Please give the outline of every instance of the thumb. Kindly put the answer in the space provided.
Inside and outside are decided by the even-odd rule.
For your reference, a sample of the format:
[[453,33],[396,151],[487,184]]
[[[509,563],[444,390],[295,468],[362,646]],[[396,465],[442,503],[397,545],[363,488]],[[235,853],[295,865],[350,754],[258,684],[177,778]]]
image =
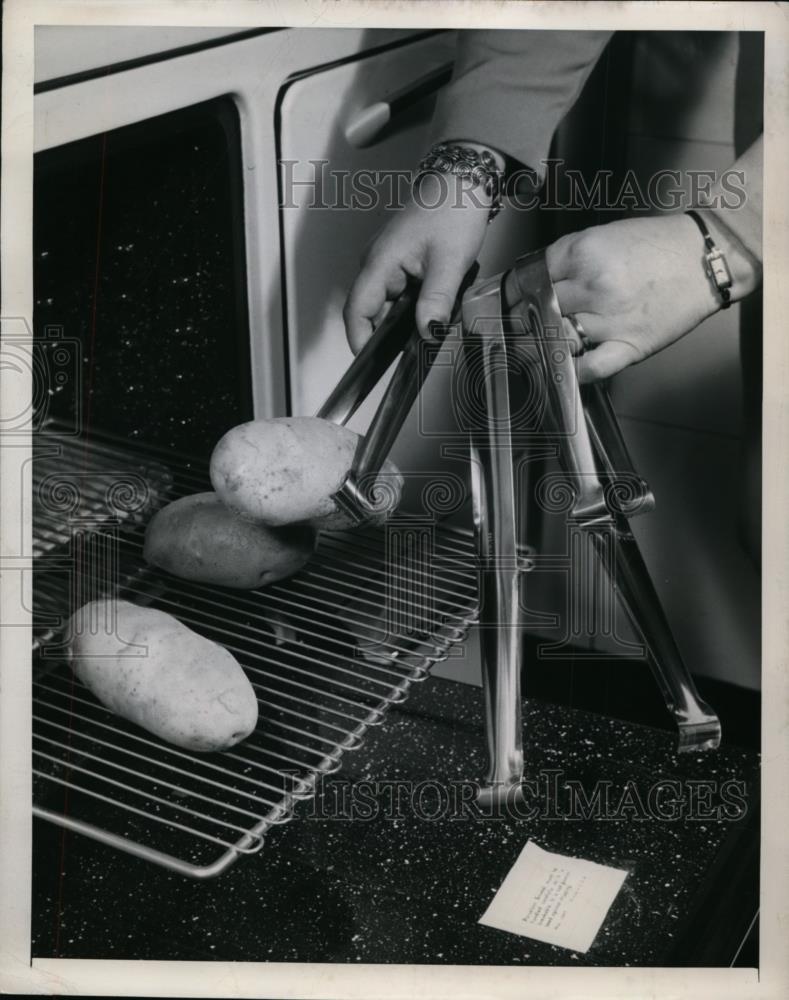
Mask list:
[[424,281],[421,288],[416,308],[416,319],[418,330],[423,337],[429,337],[429,326],[432,321],[445,324],[450,321],[456,296],[469,264],[455,255],[450,250],[431,255],[428,261]]
[[620,340],[604,341],[594,348],[576,358],[576,369],[579,383],[589,383],[610,377],[627,367],[639,361],[641,357],[633,346],[626,341]]

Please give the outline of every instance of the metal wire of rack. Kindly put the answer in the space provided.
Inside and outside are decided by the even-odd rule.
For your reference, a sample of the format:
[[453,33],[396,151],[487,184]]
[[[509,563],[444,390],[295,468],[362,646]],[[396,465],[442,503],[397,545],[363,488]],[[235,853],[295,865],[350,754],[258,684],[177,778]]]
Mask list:
[[[48,429],[49,452],[34,465],[35,505],[34,643],[37,653],[34,680],[33,729],[34,815],[188,876],[205,879],[221,873],[242,855],[260,851],[268,829],[292,819],[297,802],[312,797],[319,777],[339,770],[344,754],[358,750],[368,729],[383,722],[388,707],[406,700],[411,684],[424,680],[478,617],[477,574],[471,533],[418,520],[395,519],[385,528],[321,534],[314,560],[293,578],[252,593],[183,581],[147,567],[142,558],[145,523],[154,509],[177,497],[210,489],[205,469],[98,435],[87,442],[58,437],[56,427]],[[228,751],[205,754],[186,752],[167,744],[103,708],[66,665],[58,626],[80,602],[108,592],[171,613],[187,626],[228,648],[245,670],[259,698],[259,723],[253,735]],[[79,469],[78,490],[58,488],[57,476],[74,483]]]

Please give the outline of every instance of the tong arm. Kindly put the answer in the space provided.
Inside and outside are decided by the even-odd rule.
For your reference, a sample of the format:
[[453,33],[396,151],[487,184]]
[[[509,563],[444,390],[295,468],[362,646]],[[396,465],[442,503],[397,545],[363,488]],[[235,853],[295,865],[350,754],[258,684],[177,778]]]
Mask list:
[[[423,385],[435,357],[435,352],[428,349],[432,342],[422,338],[416,327],[415,308],[418,292],[416,282],[410,282],[405,291],[395,303],[370,340],[357,357],[318,414],[328,419],[327,413],[343,413],[349,409],[348,402],[353,401],[347,420],[384,373],[399,350],[401,357],[364,437],[360,441],[347,477],[333,498],[338,505],[359,524],[385,513],[389,498],[384,494],[382,510],[367,493],[366,486],[374,487],[379,471]],[[459,320],[463,296],[476,278],[480,266],[475,262],[467,272],[457,294],[450,325]],[[432,327],[433,343],[440,343],[440,328]],[[389,323],[390,316],[396,310],[396,317]]]
[[317,416],[343,425],[347,423],[375,386],[406,344],[415,326],[415,310],[418,293],[418,283],[411,279],[402,294],[393,304],[388,313],[356,356],[318,412]]
[[583,387],[582,396],[586,419],[593,445],[611,492],[611,501],[615,503],[618,511],[628,518],[653,511],[655,507],[655,498],[648,484],[636,471],[623,436],[606,387],[600,382]]
[[564,330],[560,308],[547,267],[544,249],[520,258],[507,277],[505,288],[514,315],[520,317],[538,354],[545,377],[548,410],[557,437],[562,463],[574,481],[577,493],[571,514],[572,518],[583,523],[593,523],[601,519],[608,520],[609,514],[583,407],[573,359]]
[[479,414],[479,422],[469,428],[474,533],[479,564],[480,614],[484,702],[489,765],[485,783],[479,790],[479,800],[491,804],[506,802],[511,795],[519,794],[523,768],[523,756],[520,682],[522,655],[520,576],[524,565],[519,558],[511,427],[511,409],[508,380],[508,345],[503,323],[502,282],[500,276],[475,286],[463,301],[463,350],[472,376],[484,395],[484,412]]

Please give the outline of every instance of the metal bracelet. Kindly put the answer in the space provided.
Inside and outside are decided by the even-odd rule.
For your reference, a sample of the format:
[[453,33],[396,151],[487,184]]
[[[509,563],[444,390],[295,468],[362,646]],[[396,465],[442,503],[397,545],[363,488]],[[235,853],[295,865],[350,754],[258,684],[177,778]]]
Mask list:
[[431,174],[449,173],[466,178],[475,186],[482,186],[484,191],[492,199],[488,219],[488,223],[501,211],[504,171],[499,168],[492,154],[486,150],[479,151],[473,148],[457,144],[440,143],[433,146],[428,153],[421,161],[413,183],[414,190],[424,175]]

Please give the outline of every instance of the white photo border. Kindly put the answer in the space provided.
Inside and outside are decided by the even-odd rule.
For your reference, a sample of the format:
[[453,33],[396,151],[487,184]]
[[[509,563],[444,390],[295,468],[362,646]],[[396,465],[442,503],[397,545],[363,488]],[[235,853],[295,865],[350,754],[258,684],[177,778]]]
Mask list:
[[[765,31],[763,566],[763,727],[760,969],[542,968],[210,962],[173,962],[30,959],[31,865],[31,662],[29,625],[0,626],[0,989],[3,993],[122,996],[346,997],[521,997],[525,995],[621,998],[654,997],[776,998],[789,995],[787,928],[789,920],[788,796],[789,692],[789,460],[789,336],[785,329],[789,308],[789,201],[786,190],[789,138],[789,5],[767,3],[631,2],[485,2],[481,0],[334,0],[86,0],[6,0],[3,11],[2,159],[0,255],[3,336],[14,318],[32,319],[33,38],[35,25],[266,26],[621,29]],[[22,507],[23,476],[29,468],[30,442],[23,440],[15,447],[0,447],[0,529],[2,533],[0,623],[20,622],[19,589],[12,580],[20,552],[29,551],[31,510]],[[21,412],[30,399],[31,383],[0,371],[0,419]]]

